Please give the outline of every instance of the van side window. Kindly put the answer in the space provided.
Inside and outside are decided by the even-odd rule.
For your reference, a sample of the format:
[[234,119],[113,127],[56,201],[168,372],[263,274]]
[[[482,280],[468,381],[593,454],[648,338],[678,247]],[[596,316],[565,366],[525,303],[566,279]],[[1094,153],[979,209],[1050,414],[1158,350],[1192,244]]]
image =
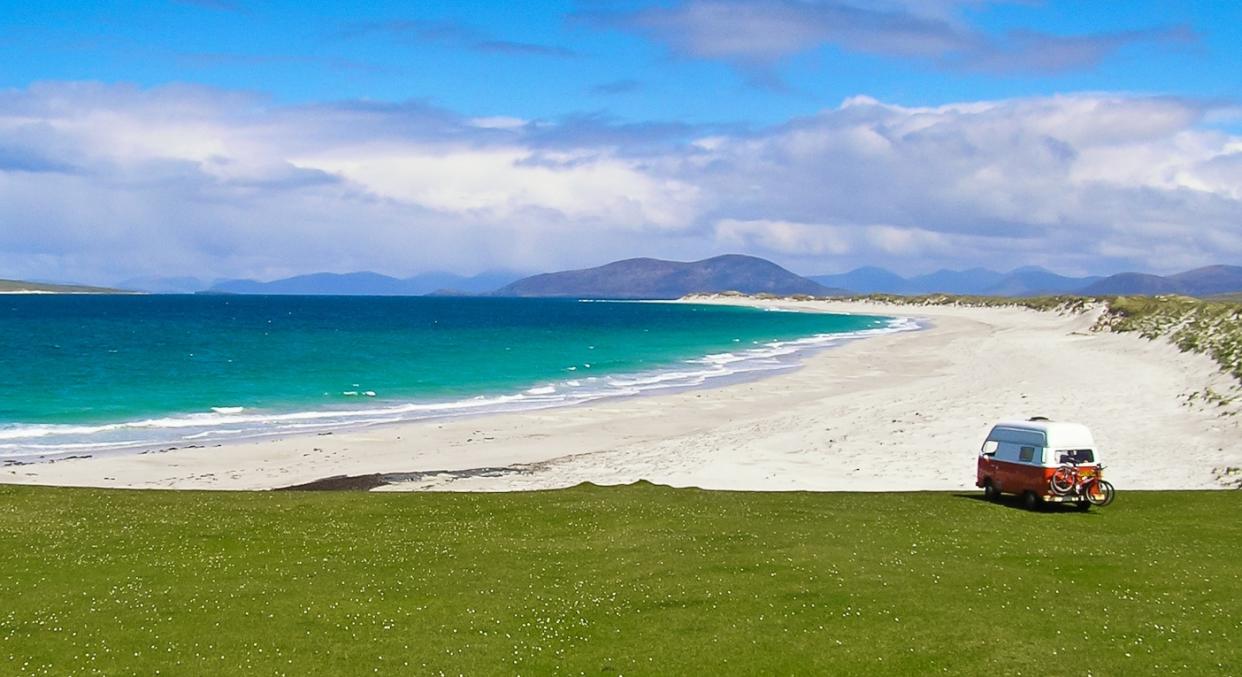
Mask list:
[[1028,446],[1023,446],[1020,448],[1019,459],[1022,462],[1030,462],[1034,457],[1035,450],[1034,447]]
[[1080,449],[1078,450],[1066,450],[1061,457],[1061,462],[1071,461],[1075,463],[1094,463],[1094,456],[1091,449]]

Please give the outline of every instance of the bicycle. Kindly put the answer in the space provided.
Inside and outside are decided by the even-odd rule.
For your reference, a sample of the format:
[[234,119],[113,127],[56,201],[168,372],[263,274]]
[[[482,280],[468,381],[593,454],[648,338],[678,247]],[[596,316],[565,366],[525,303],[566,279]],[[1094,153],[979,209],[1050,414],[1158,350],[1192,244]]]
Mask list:
[[1115,490],[1112,484],[1102,479],[1103,465],[1094,466],[1094,472],[1080,473],[1078,464],[1071,459],[1067,459],[1055,471],[1050,480],[1050,487],[1053,493],[1062,496],[1076,495],[1085,498],[1088,504],[1103,507],[1111,504],[1115,497]]

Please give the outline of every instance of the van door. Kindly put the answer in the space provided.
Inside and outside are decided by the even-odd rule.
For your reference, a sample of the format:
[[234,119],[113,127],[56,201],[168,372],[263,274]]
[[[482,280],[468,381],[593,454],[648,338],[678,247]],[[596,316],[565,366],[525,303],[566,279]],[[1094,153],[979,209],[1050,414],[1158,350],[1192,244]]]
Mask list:
[[1001,441],[998,446],[997,452],[994,456],[994,467],[996,479],[1004,492],[1011,493],[1021,491],[1017,486],[1020,482],[1020,475],[1018,471],[1018,445],[1011,442]]
[[1016,492],[1033,491],[1042,495],[1044,491],[1042,486],[1042,449],[1028,445],[1021,445],[1018,450],[1018,463],[1013,465],[1014,482],[1010,485]]

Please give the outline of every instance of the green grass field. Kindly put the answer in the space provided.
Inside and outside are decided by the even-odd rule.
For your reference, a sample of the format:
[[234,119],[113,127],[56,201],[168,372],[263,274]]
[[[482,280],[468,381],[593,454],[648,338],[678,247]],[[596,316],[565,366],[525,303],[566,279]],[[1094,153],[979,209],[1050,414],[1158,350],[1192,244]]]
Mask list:
[[549,673],[624,674],[746,673],[1239,674],[1242,664],[1242,492],[1122,492],[1114,505],[1090,512],[1029,512],[962,494],[839,494],[706,492],[641,485],[513,494],[213,493],[0,487],[0,674],[293,674]]

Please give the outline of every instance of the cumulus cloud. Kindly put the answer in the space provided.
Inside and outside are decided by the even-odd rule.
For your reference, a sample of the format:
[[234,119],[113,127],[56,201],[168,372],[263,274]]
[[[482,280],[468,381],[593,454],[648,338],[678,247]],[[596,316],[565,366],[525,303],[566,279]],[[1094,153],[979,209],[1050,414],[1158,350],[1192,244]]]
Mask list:
[[621,125],[600,116],[549,121],[469,117],[417,102],[281,106],[251,94],[192,87],[140,88],[61,82],[0,93],[0,275],[106,282],[147,273],[270,277],[318,270],[377,270],[397,275],[445,268],[467,273],[492,268],[535,270],[591,264],[638,254],[692,259],[731,250],[770,256],[808,274],[877,263],[913,273],[934,266],[1041,264],[1067,273],[1138,268],[1163,272],[1242,257],[1242,140],[1203,122],[1215,110],[1200,102],[1171,98],[1090,94],[906,108],[859,96],[818,114],[764,129],[709,129],[678,125]]
[[[846,239],[853,253],[873,259],[897,256],[904,239],[893,235],[867,243],[862,234],[877,224],[909,234],[912,251],[932,260],[986,263],[994,250],[1015,264],[1038,263],[1061,269],[1087,270],[1130,266],[1164,270],[1242,256],[1232,243],[1240,229],[1238,191],[1242,178],[1235,165],[1237,139],[1196,125],[1204,113],[1203,105],[1178,99],[1084,95],[951,105],[932,108],[904,108],[859,97],[838,108],[755,135],[717,140],[700,183],[708,194],[719,196],[718,209],[747,221],[803,224],[812,232],[830,216],[835,230],[848,223],[856,237]],[[1161,256],[1144,256],[1142,247],[1161,248]]]
[[192,87],[151,89],[89,84],[48,84],[0,94],[0,242],[0,267],[29,276],[117,276],[131,270],[270,276],[317,269],[377,269],[398,273],[441,267],[469,270],[489,267],[536,268],[561,262],[566,255],[588,257],[610,238],[623,251],[623,241],[692,224],[698,198],[694,185],[651,171],[644,160],[625,157],[608,146],[544,148],[520,121],[474,120],[419,103],[385,104],[366,102],[278,107],[251,95]]
[[721,60],[738,66],[753,80],[772,80],[771,67],[782,59],[830,45],[855,52],[923,60],[957,69],[1009,73],[1059,73],[1092,67],[1126,45],[1192,42],[1195,34],[1185,27],[1160,27],[1146,30],[1066,36],[1053,35],[1031,30],[1017,30],[1001,36],[990,35],[957,18],[961,6],[987,3],[967,0],[912,0],[866,3],[837,0],[685,0],[677,3],[629,10],[582,12],[579,17],[593,24],[633,32],[667,46],[674,54],[694,58]]

